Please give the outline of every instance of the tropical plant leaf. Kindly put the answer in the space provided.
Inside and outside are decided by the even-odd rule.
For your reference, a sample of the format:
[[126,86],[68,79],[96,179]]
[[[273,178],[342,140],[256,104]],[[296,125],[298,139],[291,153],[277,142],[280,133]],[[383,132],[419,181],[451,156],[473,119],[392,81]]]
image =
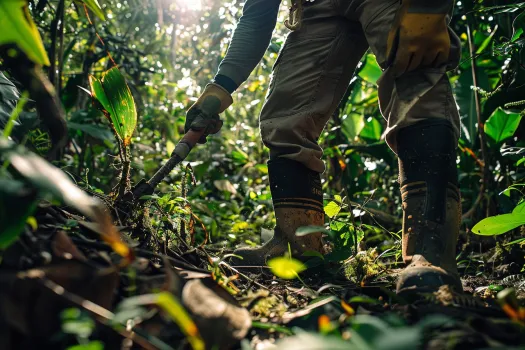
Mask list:
[[375,55],[371,54],[367,54],[364,61],[364,65],[361,69],[358,74],[361,78],[370,83],[375,84],[382,74],[382,71],[377,62]]
[[334,218],[340,212],[341,208],[341,206],[337,203],[334,201],[330,201],[324,208],[325,214],[330,218]]
[[[3,135],[5,138],[9,138],[13,129],[14,125],[18,123],[17,120],[20,115],[22,112],[24,107],[28,100],[29,92],[25,91],[18,102],[15,106],[4,126]],[[1,125],[2,124],[0,120],[0,127]]]
[[297,278],[298,274],[306,270],[306,266],[298,260],[292,258],[286,257],[278,257],[272,259],[268,261],[268,265],[271,269],[272,273],[278,277],[285,279],[293,279]]
[[24,0],[2,0],[0,3],[0,27],[2,30],[0,33],[0,45],[9,44],[15,44],[23,52],[27,55],[30,60],[40,65],[49,66],[50,62],[37,28],[29,13],[27,2]]
[[476,55],[479,55],[484,52],[484,51],[489,45],[497,31],[498,27],[496,27],[492,32],[482,43],[478,48],[476,52]]
[[102,79],[100,80],[94,76],[89,77],[92,96],[99,102],[102,107],[104,113],[111,123],[115,131],[124,143],[124,146],[128,146],[131,142],[131,138],[137,124],[137,113],[134,99],[123,75],[117,67],[114,67],[104,73]]
[[176,322],[187,337],[194,350],[205,350],[205,345],[200,335],[197,327],[186,310],[172,294],[165,292],[158,293],[157,304],[169,314],[172,319]]
[[24,151],[23,148],[14,146],[4,138],[0,138],[0,156],[4,157],[25,181],[42,194],[46,194],[56,200],[75,208],[80,212],[94,221],[98,226],[101,233],[101,238],[117,253],[129,261],[133,260],[133,253],[129,247],[120,239],[120,236],[109,215],[104,204],[87,194],[79,188],[68,178],[66,174],[43,159],[35,154],[30,152]]
[[520,214],[525,215],[525,201],[523,201],[515,207],[512,213],[513,214]]
[[521,212],[506,214],[489,217],[486,218],[481,221],[472,228],[472,232],[476,234],[486,236],[490,236],[499,235],[505,233],[525,224],[525,213]]
[[[0,129],[3,129],[7,123],[16,107],[16,101],[19,101],[20,95],[15,85],[8,79],[5,76],[1,71],[0,74]],[[16,120],[14,124],[17,124]]]
[[383,128],[380,122],[375,118],[370,117],[366,122],[364,127],[360,134],[358,135],[362,138],[366,138],[375,141],[379,141],[381,138],[383,130]]
[[484,128],[486,134],[490,136],[496,143],[499,143],[512,136],[513,136],[518,127],[522,117],[519,113],[512,112],[503,110],[502,108],[497,108],[487,121]]
[[525,11],[518,15],[513,22],[513,31],[514,29],[513,35],[511,39],[511,42],[516,42],[522,35],[524,31],[525,25]]
[[5,249],[15,242],[23,231],[27,220],[34,213],[37,204],[36,191],[32,191],[24,186],[22,182],[14,180],[0,179],[0,251]]
[[353,140],[360,135],[361,131],[363,130],[365,126],[364,115],[355,113],[351,113],[347,116],[343,117],[342,125],[342,129],[343,133],[349,140]]
[[90,341],[89,343],[76,345],[72,346],[67,348],[67,350],[104,350],[104,345],[102,342],[98,341]]
[[0,98],[6,100],[17,100],[21,97],[15,85],[1,72],[0,73]]
[[105,125],[86,124],[82,124],[74,122],[68,122],[68,129],[73,130],[79,130],[92,137],[104,141],[110,141],[108,142],[114,141],[114,137],[110,129]]
[[164,310],[180,328],[185,335],[194,350],[205,350],[205,345],[203,340],[196,325],[186,310],[176,298],[171,294],[167,292],[162,292],[157,294],[147,294],[129,298],[124,300],[118,307],[120,310],[131,309],[141,306],[156,305]]
[[105,16],[103,11],[100,5],[97,0],[82,0],[77,2],[83,3],[97,16],[103,20],[105,20]]

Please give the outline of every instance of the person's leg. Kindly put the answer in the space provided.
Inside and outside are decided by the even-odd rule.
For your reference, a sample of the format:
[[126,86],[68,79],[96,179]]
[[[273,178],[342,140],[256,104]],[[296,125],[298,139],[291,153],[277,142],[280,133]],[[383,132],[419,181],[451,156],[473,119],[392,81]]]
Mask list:
[[386,66],[387,38],[400,2],[396,0],[360,0],[354,14],[362,24],[367,39],[381,66],[386,69],[378,83],[381,110],[389,125],[385,135],[388,144],[399,157],[403,215],[403,258],[408,266],[400,276],[397,288],[399,292],[436,290],[442,285],[450,285],[461,291],[461,283],[457,273],[455,257],[461,214],[461,209],[456,166],[456,149],[460,132],[459,115],[446,73],[447,68],[455,66],[459,60],[460,44],[456,35],[450,30],[452,47],[449,61],[446,66],[438,69],[421,68],[396,78]]
[[349,21],[338,14],[332,0],[317,0],[305,5],[302,28],[288,36],[275,65],[267,98],[260,117],[260,125],[262,140],[270,150],[270,158],[268,166],[272,196],[276,219],[276,226],[274,238],[259,249],[239,249],[233,253],[244,258],[236,263],[246,265],[265,265],[268,258],[284,255],[290,245],[295,256],[299,257],[303,252],[311,250],[319,252],[323,251],[321,233],[300,237],[295,236],[296,229],[303,226],[324,226],[323,200],[320,175],[326,168],[322,160],[322,150],[317,142],[325,125],[336,109],[347,88],[356,66],[368,47],[359,23]]

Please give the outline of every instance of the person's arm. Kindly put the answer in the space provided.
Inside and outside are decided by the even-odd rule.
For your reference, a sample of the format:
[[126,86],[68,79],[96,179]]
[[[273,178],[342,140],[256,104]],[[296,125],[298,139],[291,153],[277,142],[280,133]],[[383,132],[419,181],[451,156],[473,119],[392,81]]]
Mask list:
[[275,27],[281,0],[247,0],[244,6],[242,15],[234,32],[231,43],[225,57],[221,63],[217,74],[214,81],[223,87],[231,93],[237,89],[248,77],[260,61],[269,46],[273,31]]
[[274,28],[276,24],[279,7],[281,0],[247,0],[244,6],[243,13],[235,30],[227,54],[219,66],[219,70],[212,83],[208,84],[196,103],[189,109],[186,115],[185,132],[191,130],[204,130],[204,134],[198,143],[205,143],[207,135],[218,133],[222,126],[219,114],[225,111],[233,102],[231,94],[245,81],[262,58],[269,45]]

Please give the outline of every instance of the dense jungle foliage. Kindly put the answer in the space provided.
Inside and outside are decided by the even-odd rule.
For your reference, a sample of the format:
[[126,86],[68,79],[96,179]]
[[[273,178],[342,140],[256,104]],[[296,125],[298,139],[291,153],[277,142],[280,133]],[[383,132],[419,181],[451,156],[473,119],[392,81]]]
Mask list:
[[152,192],[143,193],[136,202],[128,193],[143,179],[149,180],[167,160],[184,134],[185,113],[215,74],[243,8],[240,0],[29,0],[0,0],[0,161],[0,344],[7,349],[197,349],[308,349],[520,348],[525,345],[525,273],[525,124],[521,121],[525,111],[525,2],[497,0],[457,0],[451,25],[463,42],[461,65],[449,74],[460,112],[462,134],[457,155],[463,212],[457,260],[466,295],[441,292],[418,305],[398,299],[392,291],[396,273],[401,267],[401,208],[396,158],[382,138],[386,124],[379,111],[376,84],[381,72],[372,53],[365,54],[344,97],[321,137],[327,171],[322,175],[327,220],[325,232],[333,253],[306,266],[294,260],[277,261],[271,266],[241,272],[227,264],[235,245],[255,245],[269,238],[275,225],[268,182],[267,151],[260,140],[258,121],[274,62],[288,32],[284,24],[289,4],[283,0],[277,28],[264,59],[234,95],[235,104],[222,115],[225,125],[220,134],[199,146]]

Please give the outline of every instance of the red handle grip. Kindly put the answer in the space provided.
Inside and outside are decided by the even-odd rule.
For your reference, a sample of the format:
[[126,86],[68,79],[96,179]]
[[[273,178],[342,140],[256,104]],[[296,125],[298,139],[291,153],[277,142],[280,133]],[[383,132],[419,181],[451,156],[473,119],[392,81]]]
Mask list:
[[183,137],[179,142],[180,143],[185,143],[191,148],[189,149],[193,148],[204,135],[205,131],[204,127],[203,129],[199,130],[190,129]]

